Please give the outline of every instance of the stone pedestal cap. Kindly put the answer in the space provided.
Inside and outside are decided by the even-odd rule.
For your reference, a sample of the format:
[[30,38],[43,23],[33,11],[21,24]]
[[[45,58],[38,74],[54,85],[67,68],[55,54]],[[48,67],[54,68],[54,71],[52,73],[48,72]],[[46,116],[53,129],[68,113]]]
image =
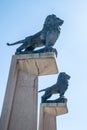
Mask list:
[[43,53],[29,54],[15,55],[13,56],[16,57],[18,65],[19,70],[21,70],[25,72],[29,72],[31,74],[38,76],[47,75],[54,74],[58,73],[58,69],[57,65],[58,66],[56,61],[56,57],[54,52],[46,52],[48,53]]
[[43,106],[44,112],[45,112],[55,116],[57,116],[68,113],[68,111],[67,104],[65,103],[41,103],[42,108]]

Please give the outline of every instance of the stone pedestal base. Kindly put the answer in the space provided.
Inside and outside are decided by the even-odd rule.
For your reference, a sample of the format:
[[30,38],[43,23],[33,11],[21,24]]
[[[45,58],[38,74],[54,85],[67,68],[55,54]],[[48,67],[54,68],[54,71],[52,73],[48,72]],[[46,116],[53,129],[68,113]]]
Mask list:
[[56,116],[58,116],[64,114],[68,112],[67,105],[64,103],[42,103],[40,107],[40,113],[39,126],[39,130],[57,130],[56,125]]
[[37,128],[37,105],[38,87],[38,76],[43,75],[51,74],[59,72],[58,71],[54,53],[44,53],[42,54],[33,54],[17,55],[13,56],[12,59],[9,75],[8,80],[6,92],[3,106],[0,123],[0,130],[36,130]]

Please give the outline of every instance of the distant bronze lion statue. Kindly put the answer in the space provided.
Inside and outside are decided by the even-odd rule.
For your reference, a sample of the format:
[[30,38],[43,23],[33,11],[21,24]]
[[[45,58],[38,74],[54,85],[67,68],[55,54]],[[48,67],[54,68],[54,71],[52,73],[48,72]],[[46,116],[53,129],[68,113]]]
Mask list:
[[30,51],[31,53],[35,48],[45,46],[46,49],[52,47],[55,43],[58,37],[59,37],[60,31],[61,30],[60,27],[63,23],[64,21],[61,19],[56,17],[56,15],[52,14],[53,15],[48,15],[46,19],[45,18],[45,22],[43,26],[42,30],[34,35],[29,36],[24,39],[11,44],[9,43],[6,44],[9,46],[19,44],[23,43],[22,44],[22,45],[16,49],[16,54],[20,54],[24,52],[26,53]]
[[46,100],[49,98],[54,94],[55,94],[59,93],[60,95],[61,96],[57,99],[53,101],[51,100],[51,102],[55,102],[56,101],[57,102],[58,101],[62,102],[60,101],[64,101],[64,95],[66,91],[68,88],[68,81],[70,78],[70,76],[64,72],[61,72],[58,77],[56,84],[52,85],[52,86],[45,89],[38,91],[40,92],[45,91],[45,93],[42,97],[42,103],[50,102],[50,100]]

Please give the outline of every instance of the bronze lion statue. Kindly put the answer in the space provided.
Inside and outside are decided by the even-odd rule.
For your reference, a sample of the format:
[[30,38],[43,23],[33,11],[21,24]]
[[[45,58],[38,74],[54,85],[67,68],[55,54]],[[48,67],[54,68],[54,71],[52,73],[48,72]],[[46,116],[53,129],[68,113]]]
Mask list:
[[18,44],[22,44],[21,46],[16,49],[16,54],[21,54],[29,52],[32,52],[35,48],[45,46],[45,49],[52,48],[52,47],[55,43],[58,37],[59,37],[60,31],[61,30],[60,27],[63,23],[64,21],[61,19],[56,17],[56,15],[52,14],[53,15],[48,15],[46,19],[45,20],[43,27],[41,31],[33,35],[29,36],[24,39],[11,44],[9,43],[6,44],[9,46]]
[[[64,96],[65,93],[68,88],[68,81],[70,78],[70,76],[64,72],[61,72],[58,77],[56,84],[52,85],[52,86],[45,89],[38,91],[40,92],[45,91],[45,93],[42,97],[42,103],[51,102],[64,102],[65,101]],[[54,100],[46,100],[49,98],[54,94],[56,94],[59,93],[60,95],[60,97],[58,99]]]

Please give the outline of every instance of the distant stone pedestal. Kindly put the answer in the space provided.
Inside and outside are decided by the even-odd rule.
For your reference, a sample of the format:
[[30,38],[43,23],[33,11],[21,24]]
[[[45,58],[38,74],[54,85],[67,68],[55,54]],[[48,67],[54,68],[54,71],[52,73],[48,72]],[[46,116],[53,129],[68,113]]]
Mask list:
[[40,107],[40,111],[39,126],[39,130],[57,130],[56,123],[56,116],[58,116],[64,114],[68,112],[67,105],[66,103],[42,103]]
[[58,70],[56,62],[55,54],[50,52],[49,53],[37,54],[30,54],[18,55],[14,55],[12,58],[10,70],[8,79],[6,92],[4,101],[3,106],[0,123],[0,130],[36,130],[37,128],[37,106],[38,100],[37,102],[38,88],[38,76],[44,75],[48,75],[58,73]]

